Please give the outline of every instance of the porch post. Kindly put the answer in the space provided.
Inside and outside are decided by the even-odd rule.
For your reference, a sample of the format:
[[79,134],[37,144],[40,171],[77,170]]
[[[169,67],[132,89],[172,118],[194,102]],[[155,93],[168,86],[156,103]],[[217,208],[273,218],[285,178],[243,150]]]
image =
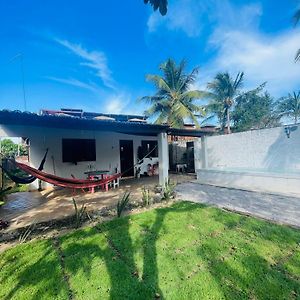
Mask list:
[[168,144],[167,135],[164,131],[163,133],[159,133],[157,137],[158,137],[158,145],[159,165],[159,184],[163,186],[168,180],[169,159]]
[[201,152],[202,158],[202,167],[203,169],[207,169],[208,168],[208,164],[207,147],[207,138],[206,136],[202,136],[201,139],[201,150],[202,154]]

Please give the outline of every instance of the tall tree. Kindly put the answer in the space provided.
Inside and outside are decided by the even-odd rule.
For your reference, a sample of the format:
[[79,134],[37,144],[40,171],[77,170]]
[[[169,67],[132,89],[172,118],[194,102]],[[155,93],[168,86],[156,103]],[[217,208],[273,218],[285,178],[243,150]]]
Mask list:
[[271,127],[276,126],[280,124],[280,116],[277,111],[277,102],[267,92],[262,93],[265,83],[256,89],[244,93],[237,97],[235,106],[232,115],[233,122],[235,131],[243,131],[253,129],[257,129]]
[[144,0],[145,5],[146,4],[150,3],[150,6],[151,4],[155,12],[158,8],[162,16],[166,15],[167,11],[168,4],[168,0]]
[[223,73],[219,73],[215,76],[214,80],[207,85],[209,91],[207,95],[210,100],[209,104],[207,106],[208,111],[217,116],[222,129],[223,130],[226,126],[228,134],[231,132],[230,125],[231,121],[230,118],[230,114],[236,98],[239,94],[243,84],[244,72],[239,72],[234,79],[230,75],[227,71]]
[[193,121],[197,127],[199,126],[198,119],[197,120],[198,115],[204,115],[204,111],[202,107],[197,104],[196,100],[202,98],[204,93],[198,90],[191,90],[192,85],[195,81],[198,72],[198,68],[193,69],[191,73],[185,73],[186,63],[184,60],[178,66],[173,59],[169,59],[160,65],[160,70],[162,71],[162,75],[147,75],[147,80],[154,83],[157,90],[154,96],[145,96],[140,99],[145,101],[151,105],[145,113],[149,116],[156,117],[155,124],[167,124],[172,127],[179,128],[183,128],[185,120],[189,119]]
[[295,124],[299,122],[298,121],[300,117],[300,91],[296,92],[294,92],[286,97],[281,98],[280,100],[279,109],[279,113],[282,115],[280,116],[285,116],[293,119],[293,120]]

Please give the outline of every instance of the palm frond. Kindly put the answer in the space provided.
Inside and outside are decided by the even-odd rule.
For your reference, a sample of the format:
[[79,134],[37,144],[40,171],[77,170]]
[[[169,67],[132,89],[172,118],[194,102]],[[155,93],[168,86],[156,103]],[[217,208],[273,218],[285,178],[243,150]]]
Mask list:
[[294,15],[293,18],[293,22],[295,27],[297,25],[300,19],[300,9],[297,9],[297,10]]
[[300,59],[300,49],[298,49],[298,51],[296,53],[295,58],[295,62],[298,62]]

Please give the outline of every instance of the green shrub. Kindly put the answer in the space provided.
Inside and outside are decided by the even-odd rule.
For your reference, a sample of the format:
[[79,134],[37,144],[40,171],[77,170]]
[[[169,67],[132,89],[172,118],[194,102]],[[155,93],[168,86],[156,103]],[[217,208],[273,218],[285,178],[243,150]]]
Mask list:
[[148,189],[144,186],[142,190],[142,198],[143,206],[147,206],[151,205],[151,203],[150,190]]
[[165,184],[162,191],[162,200],[166,200],[167,201],[174,198],[175,196],[175,190],[176,184],[171,182],[170,178]]
[[120,218],[122,214],[122,213],[129,202],[130,200],[130,192],[127,192],[127,190],[119,201],[118,200],[117,207],[117,217]]
[[74,224],[76,228],[80,227],[80,226],[84,220],[87,214],[86,209],[86,207],[83,203],[80,209],[79,210],[76,202],[74,198],[72,198],[75,212],[74,217]]

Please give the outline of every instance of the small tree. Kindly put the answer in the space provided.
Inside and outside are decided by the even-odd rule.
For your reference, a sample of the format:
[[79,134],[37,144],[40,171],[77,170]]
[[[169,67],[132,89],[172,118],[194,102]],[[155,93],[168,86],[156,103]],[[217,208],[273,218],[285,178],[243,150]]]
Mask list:
[[232,114],[232,117],[235,131],[246,131],[244,130],[272,127],[280,124],[280,116],[277,111],[277,102],[267,92],[261,93],[262,89],[264,85],[254,90],[245,93],[240,96],[236,98],[236,104]]
[[286,97],[281,98],[280,101],[279,108],[279,112],[281,116],[285,116],[293,119],[293,122],[296,124],[298,122],[300,115],[300,91],[296,92],[294,92]]

